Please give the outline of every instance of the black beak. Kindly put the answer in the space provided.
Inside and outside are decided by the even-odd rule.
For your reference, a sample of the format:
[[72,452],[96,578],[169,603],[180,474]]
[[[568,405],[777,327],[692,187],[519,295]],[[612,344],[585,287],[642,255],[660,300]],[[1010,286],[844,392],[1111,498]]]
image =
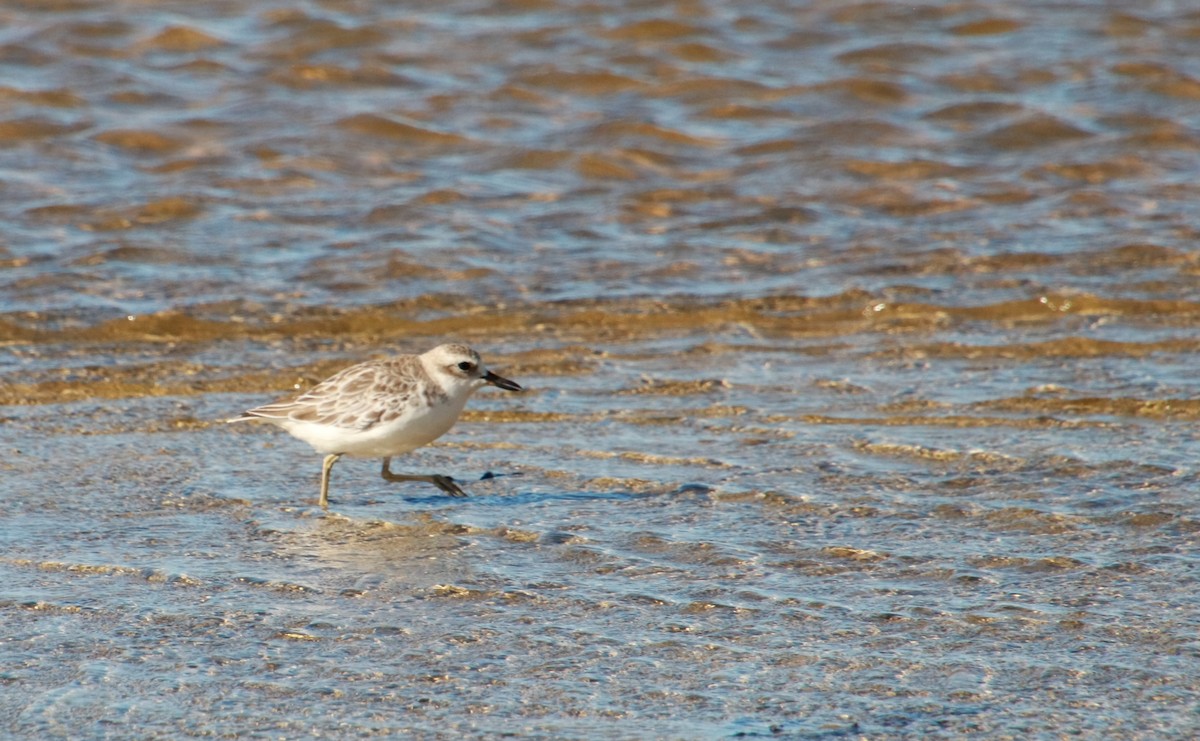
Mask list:
[[502,377],[488,370],[483,377],[483,380],[490,384],[509,391],[523,391],[522,387],[515,382]]

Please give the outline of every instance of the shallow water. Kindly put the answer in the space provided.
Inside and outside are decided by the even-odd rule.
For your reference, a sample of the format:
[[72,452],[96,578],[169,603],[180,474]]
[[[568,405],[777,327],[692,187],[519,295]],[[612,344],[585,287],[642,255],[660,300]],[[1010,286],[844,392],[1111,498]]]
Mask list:
[[[1193,738],[1200,709],[1196,394],[1200,140],[1200,15],[1179,3],[972,3],[455,1],[413,8],[365,0],[302,3],[104,3],[71,0],[0,8],[0,323],[1,611],[0,720],[20,737],[353,736],[592,738],[818,738],[1035,737]],[[382,482],[376,461],[338,464],[328,514],[315,506],[320,457],[279,431],[219,422],[370,356],[423,350],[451,337],[469,342],[527,393],[480,392],[455,430],[396,469],[454,474],[472,496],[453,500],[426,486]]]

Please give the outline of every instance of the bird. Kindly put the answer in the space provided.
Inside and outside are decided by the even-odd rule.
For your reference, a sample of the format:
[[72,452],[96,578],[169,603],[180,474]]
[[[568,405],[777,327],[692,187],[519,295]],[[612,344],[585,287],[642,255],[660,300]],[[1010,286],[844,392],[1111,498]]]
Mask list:
[[518,383],[488,371],[477,352],[463,343],[442,344],[421,354],[407,354],[353,364],[293,398],[252,408],[226,422],[261,421],[276,425],[324,455],[318,504],[327,509],[331,469],[340,458],[382,458],[381,477],[389,482],[414,481],[430,483],[452,497],[467,496],[452,477],[439,474],[394,474],[390,468],[391,458],[424,446],[450,430],[473,392],[487,384],[516,393],[524,390]]

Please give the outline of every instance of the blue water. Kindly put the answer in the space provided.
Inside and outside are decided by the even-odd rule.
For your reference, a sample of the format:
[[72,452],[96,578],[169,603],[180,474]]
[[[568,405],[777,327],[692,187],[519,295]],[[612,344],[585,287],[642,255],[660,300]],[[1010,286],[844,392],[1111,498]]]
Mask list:
[[[1198,707],[1195,341],[1197,282],[1195,18],[1181,4],[1007,3],[1004,7],[905,3],[446,3],[422,9],[370,1],[335,4],[88,4],[0,10],[0,342],[0,498],[1,724],[11,737],[354,736],[589,738],[1192,738]],[[454,500],[420,484],[386,484],[375,460],[339,463],[328,513],[315,506],[320,456],[278,430],[226,426],[219,421],[369,357],[422,350],[456,337],[530,390],[518,396],[480,392],[454,431],[397,462],[397,470],[454,474],[471,496]]]

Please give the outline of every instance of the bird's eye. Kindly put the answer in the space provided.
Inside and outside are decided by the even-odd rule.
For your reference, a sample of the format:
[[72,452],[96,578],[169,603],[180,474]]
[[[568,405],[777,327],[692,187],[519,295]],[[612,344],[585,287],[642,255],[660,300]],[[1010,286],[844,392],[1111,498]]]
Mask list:
[[467,372],[473,370],[474,366],[473,364],[467,361],[459,362],[457,366],[460,370]]

